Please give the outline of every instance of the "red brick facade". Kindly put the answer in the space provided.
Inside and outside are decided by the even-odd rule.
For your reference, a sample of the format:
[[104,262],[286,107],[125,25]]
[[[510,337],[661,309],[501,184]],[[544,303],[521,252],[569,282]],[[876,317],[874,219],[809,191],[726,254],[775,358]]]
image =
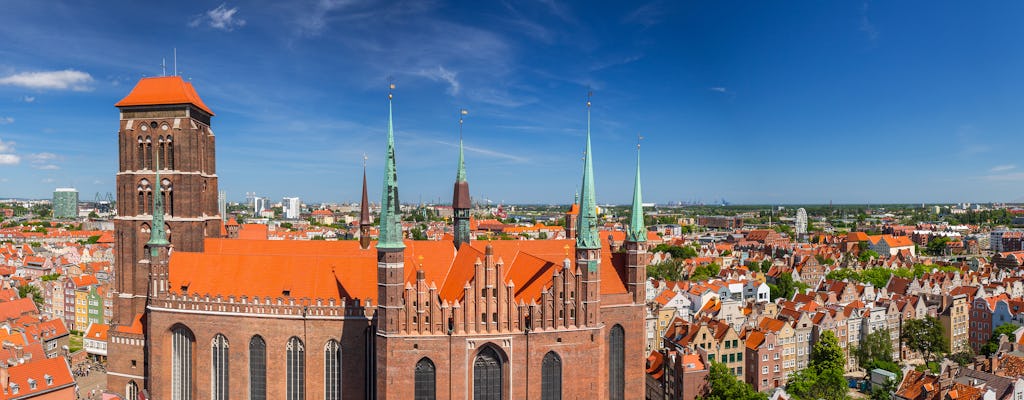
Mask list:
[[[190,358],[178,367],[191,371],[191,384],[184,388],[191,399],[214,399],[214,337],[226,337],[227,394],[242,399],[250,398],[250,342],[257,334],[266,344],[266,396],[270,399],[286,398],[286,348],[293,337],[304,346],[304,386],[306,399],[325,399],[327,382],[325,346],[332,340],[340,342],[342,399],[412,399],[417,361],[428,357],[435,367],[435,394],[438,399],[473,399],[474,363],[482,350],[493,349],[500,359],[502,399],[541,398],[543,361],[549,351],[559,355],[562,398],[635,399],[644,397],[645,373],[645,268],[649,259],[644,243],[626,243],[624,252],[612,254],[606,242],[598,249],[578,249],[576,265],[561,254],[572,251],[572,241],[525,241],[504,247],[505,260],[476,243],[451,248],[408,241],[414,251],[358,250],[358,242],[300,243],[295,247],[296,264],[288,264],[288,255],[259,252],[269,246],[252,242],[252,249],[237,253],[210,249],[236,239],[207,239],[220,236],[213,136],[205,109],[189,104],[180,106],[141,106],[123,107],[120,139],[121,171],[118,175],[119,218],[116,224],[118,297],[110,343],[109,390],[123,394],[130,381],[147,391],[152,399],[171,399],[175,386],[173,330],[188,330]],[[145,159],[139,160],[139,137],[149,143],[139,127],[151,123],[146,132],[171,132],[175,148],[173,170],[160,173],[174,186],[167,217],[174,257],[162,252],[153,257],[143,251],[147,238],[146,190],[137,202],[141,179],[154,179]],[[408,262],[405,253],[433,248],[435,260]],[[244,269],[244,279],[217,287],[200,285],[221,279]],[[328,273],[303,261],[332,257],[327,280],[315,272]],[[613,331],[622,333],[621,346],[613,345]],[[307,296],[314,289],[324,297]],[[365,288],[377,286],[372,296]]]

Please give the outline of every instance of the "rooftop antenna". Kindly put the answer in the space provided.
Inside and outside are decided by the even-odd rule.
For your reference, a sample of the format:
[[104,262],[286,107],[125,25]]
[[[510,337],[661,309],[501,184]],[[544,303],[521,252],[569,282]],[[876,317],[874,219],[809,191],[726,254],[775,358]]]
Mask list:
[[166,76],[166,62],[165,58],[162,58],[162,64],[161,62],[162,72],[162,76]]
[[177,65],[176,48],[174,48],[173,51],[173,57],[174,75],[177,76],[178,74]]

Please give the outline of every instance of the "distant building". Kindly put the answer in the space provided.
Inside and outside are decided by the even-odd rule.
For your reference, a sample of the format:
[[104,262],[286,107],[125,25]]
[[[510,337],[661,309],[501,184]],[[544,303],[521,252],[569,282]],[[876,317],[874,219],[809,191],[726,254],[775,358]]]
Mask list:
[[697,220],[697,224],[702,227],[724,229],[737,229],[743,226],[742,217],[720,216],[699,216]]
[[299,197],[284,197],[282,202],[283,206],[284,217],[287,219],[298,219],[300,214],[301,202]]
[[226,222],[227,218],[227,214],[226,201],[227,195],[225,191],[219,191],[218,196],[218,210],[223,220]]
[[59,219],[73,219],[78,217],[78,207],[79,195],[77,190],[73,188],[57,188],[53,194],[53,217]]
[[795,232],[797,236],[804,235],[807,233],[807,227],[808,223],[806,210],[803,208],[799,208],[796,213],[795,226]]

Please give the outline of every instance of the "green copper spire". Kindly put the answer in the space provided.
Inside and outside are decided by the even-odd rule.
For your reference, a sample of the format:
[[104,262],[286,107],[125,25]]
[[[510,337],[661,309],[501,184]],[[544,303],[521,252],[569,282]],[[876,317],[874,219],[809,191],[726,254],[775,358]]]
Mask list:
[[577,238],[576,245],[577,249],[600,249],[600,241],[597,226],[596,204],[593,177],[590,129],[590,109],[591,103],[588,94],[587,107],[587,135],[586,148],[584,158],[584,167],[583,180],[581,192],[580,207]]
[[151,236],[146,245],[151,247],[151,252],[154,257],[157,256],[158,251],[156,246],[165,246],[169,245],[164,227],[164,217],[163,196],[161,186],[161,180],[159,172],[160,168],[159,159],[159,152],[154,149],[155,171],[155,182],[153,206],[153,213],[151,227]]
[[[389,91],[388,98],[388,104],[389,108],[387,134],[387,145],[385,159],[385,167],[380,216],[379,239],[377,246],[380,249],[403,249],[404,245],[400,217],[400,205],[398,195],[397,168],[395,159],[394,138],[392,112],[392,101],[393,95]],[[392,90],[395,85],[391,85]]]
[[633,242],[646,242],[647,237],[646,228],[644,222],[641,188],[640,171],[640,146],[638,142],[637,147],[637,163],[632,208],[630,225],[627,240]]
[[459,153],[457,174],[456,178],[456,182],[466,182],[466,172],[464,160],[463,142],[462,135],[463,116],[468,114],[468,112],[465,108],[460,110],[459,126],[460,130]]

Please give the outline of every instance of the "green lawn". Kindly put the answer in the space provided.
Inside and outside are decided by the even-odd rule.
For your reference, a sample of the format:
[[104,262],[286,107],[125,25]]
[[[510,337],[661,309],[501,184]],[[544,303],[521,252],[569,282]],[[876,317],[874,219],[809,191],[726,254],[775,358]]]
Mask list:
[[83,340],[82,336],[74,334],[70,334],[69,351],[73,353],[83,348]]

